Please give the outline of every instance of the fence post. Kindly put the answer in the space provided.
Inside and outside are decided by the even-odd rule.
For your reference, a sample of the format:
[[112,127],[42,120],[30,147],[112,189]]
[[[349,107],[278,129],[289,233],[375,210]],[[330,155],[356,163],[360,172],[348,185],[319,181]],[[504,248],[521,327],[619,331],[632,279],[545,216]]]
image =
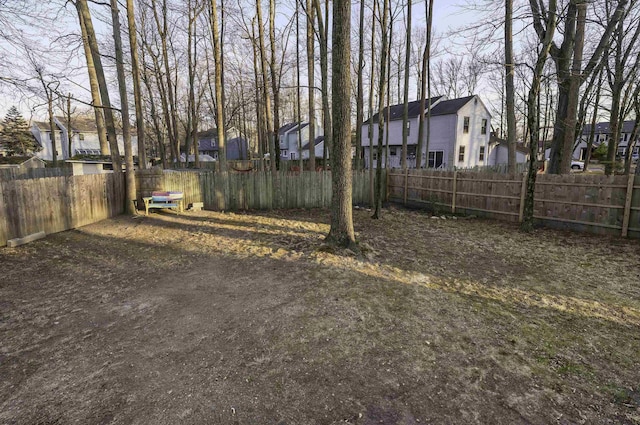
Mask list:
[[630,218],[632,199],[633,195],[635,178],[635,174],[629,172],[627,187],[626,197],[625,201],[623,221],[622,230],[622,237],[628,237],[628,231]]
[[519,214],[519,222],[521,223],[523,222],[524,214],[524,205],[526,192],[527,178],[527,173],[523,173],[523,177],[522,180],[520,197]]
[[408,175],[409,171],[408,167],[406,168],[405,169],[404,188],[404,197],[403,195],[405,205],[407,204],[408,192]]
[[454,171],[453,181],[452,202],[451,210],[452,214],[455,214],[456,207],[456,203],[457,183],[457,178],[458,172]]

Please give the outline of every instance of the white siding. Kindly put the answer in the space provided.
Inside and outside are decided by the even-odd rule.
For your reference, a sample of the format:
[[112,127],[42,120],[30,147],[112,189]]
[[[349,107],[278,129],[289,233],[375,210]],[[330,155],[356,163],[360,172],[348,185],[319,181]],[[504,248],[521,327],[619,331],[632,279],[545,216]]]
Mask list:
[[[475,97],[458,111],[457,134],[458,136],[452,165],[459,168],[464,168],[488,165],[488,159],[490,131],[490,115],[487,110],[479,99]],[[464,160],[459,162],[459,147],[465,146]],[[468,133],[464,133],[464,117],[469,117],[469,129]],[[480,147],[484,147],[485,151],[484,160],[480,162]],[[481,132],[483,120],[487,120],[487,124],[485,134]]]
[[[460,167],[466,168],[481,165],[488,165],[491,117],[485,106],[476,96],[460,109],[457,113],[432,116],[430,122],[429,152],[443,152],[443,168]],[[398,151],[396,156],[389,155],[389,168],[399,168],[401,161],[402,129],[403,120],[392,121],[389,125],[389,147],[396,146]],[[408,146],[417,146],[419,117],[410,118],[410,129],[407,141]],[[364,124],[362,131],[362,143],[364,154],[365,166],[369,167],[369,124]],[[378,137],[378,123],[373,123],[373,145],[377,147]],[[463,133],[464,116],[470,116],[469,133]],[[459,146],[465,146],[465,152],[464,161],[458,162]],[[423,152],[421,163],[422,168],[427,165],[428,157],[427,152]],[[485,147],[484,161],[479,161],[480,145]],[[481,134],[482,120],[487,119],[486,134]],[[408,160],[409,167],[414,167],[416,160]],[[426,147],[426,133],[422,145]],[[383,153],[383,164],[385,164],[385,157]],[[386,127],[384,133],[386,137]]]

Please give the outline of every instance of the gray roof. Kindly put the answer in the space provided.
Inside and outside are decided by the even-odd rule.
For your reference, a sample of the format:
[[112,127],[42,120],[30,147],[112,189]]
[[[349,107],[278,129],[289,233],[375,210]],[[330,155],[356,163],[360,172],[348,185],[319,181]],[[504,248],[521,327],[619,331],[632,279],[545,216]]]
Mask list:
[[294,122],[295,123],[289,123],[285,124],[281,127],[278,130],[278,134],[280,135],[284,134],[290,130],[298,124]]
[[[321,135],[316,138],[314,142],[314,146],[318,146],[320,143],[324,142],[324,135]],[[309,143],[307,143],[300,149],[304,150],[308,150],[309,148]]]
[[[389,108],[389,121],[391,121],[403,119],[404,103],[400,103],[402,104],[393,105],[387,108],[384,108],[383,113],[386,118]],[[412,118],[416,117],[420,115],[420,100],[416,100],[408,103],[408,117]],[[426,100],[425,103],[425,111],[428,105],[432,105],[442,98],[444,96],[437,96]],[[376,123],[378,122],[379,113],[373,114],[373,122]],[[362,124],[367,124],[371,121],[367,120]],[[433,108],[432,110],[432,116],[433,114]]]
[[442,101],[434,106],[431,111],[431,116],[445,115],[454,114],[471,100],[475,97],[472,95],[465,97]]
[[293,130],[301,130],[309,125],[309,123],[307,122],[303,122],[298,126],[298,122],[294,122],[292,123],[288,123],[282,126],[278,131],[278,135],[283,135]]
[[[610,134],[611,132],[610,126],[610,122],[601,122],[596,124],[595,129],[595,134]],[[631,133],[633,130],[634,123],[633,119],[628,121],[624,121],[622,127],[622,133]],[[582,135],[589,135],[591,131],[591,124],[585,124],[583,128]]]

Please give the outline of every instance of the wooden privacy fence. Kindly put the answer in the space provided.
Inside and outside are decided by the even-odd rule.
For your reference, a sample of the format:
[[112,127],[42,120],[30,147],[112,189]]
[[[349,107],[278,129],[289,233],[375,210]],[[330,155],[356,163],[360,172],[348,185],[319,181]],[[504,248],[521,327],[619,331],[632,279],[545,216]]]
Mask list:
[[[640,176],[612,176],[572,174],[568,175],[537,175],[534,209],[534,217],[547,226],[604,234],[612,234],[640,238]],[[506,221],[521,222],[523,217],[524,198],[526,189],[525,174],[497,174],[454,171],[401,170],[389,170],[389,200],[406,204],[428,205],[448,211],[480,215]]]
[[54,233],[93,223],[122,213],[124,202],[124,176],[118,177],[113,174],[96,174],[91,175],[0,181],[0,246],[6,245],[8,240],[19,238],[43,231],[47,234]]
[[[274,174],[268,171],[263,172],[257,171],[242,173],[217,173],[209,171],[178,171],[155,169],[151,170],[141,170],[136,173],[138,193],[138,199],[151,195],[151,192],[163,190],[184,192],[186,205],[196,202],[203,202],[206,209],[215,210],[237,210],[283,208],[325,208],[330,206],[332,196],[331,173],[327,171],[282,172]],[[368,171],[353,171],[353,204],[366,204],[370,202],[369,178]]]

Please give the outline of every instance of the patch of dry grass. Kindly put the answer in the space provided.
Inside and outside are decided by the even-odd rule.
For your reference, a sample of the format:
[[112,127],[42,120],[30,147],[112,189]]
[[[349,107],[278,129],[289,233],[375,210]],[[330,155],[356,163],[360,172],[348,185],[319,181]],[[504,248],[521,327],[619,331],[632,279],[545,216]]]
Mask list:
[[[125,296],[130,279],[122,263],[123,258],[143,271],[194,268],[189,278],[196,281],[171,290],[172,300],[144,279],[133,280],[142,294],[111,306],[105,314],[145,325],[150,336],[170,345],[184,366],[166,365],[168,373],[190,377],[199,405],[179,410],[184,419],[205,418],[199,408],[209,396],[225,401],[240,423],[412,423],[588,423],[639,423],[640,341],[640,251],[637,242],[542,230],[525,235],[508,225],[484,220],[436,219],[422,212],[390,209],[378,220],[371,220],[366,210],[355,210],[356,229],[363,255],[346,255],[324,248],[323,239],[329,228],[327,211],[276,211],[257,214],[191,213],[182,215],[158,214],[133,220],[123,217],[83,228],[19,250],[6,250],[1,253],[13,266],[6,271],[13,281],[19,276],[18,264],[29,264],[34,273],[39,265],[21,261],[23,257],[37,257],[53,243],[58,253],[56,271],[82,270],[77,243],[95,242],[103,254],[92,269],[96,276],[113,281],[123,292],[103,296],[107,303]],[[182,331],[167,332],[165,311],[177,301],[180,329],[188,328],[195,339],[181,348]],[[218,325],[203,333],[196,316],[206,321],[214,311]],[[187,364],[215,364],[211,373],[190,371]],[[234,265],[228,270],[205,266],[214,260]],[[138,417],[123,410],[115,417],[125,420]],[[228,280],[220,289],[216,269]],[[11,340],[16,347],[27,343],[17,337]],[[146,350],[164,352],[153,344]],[[179,285],[170,279],[163,285]]]

